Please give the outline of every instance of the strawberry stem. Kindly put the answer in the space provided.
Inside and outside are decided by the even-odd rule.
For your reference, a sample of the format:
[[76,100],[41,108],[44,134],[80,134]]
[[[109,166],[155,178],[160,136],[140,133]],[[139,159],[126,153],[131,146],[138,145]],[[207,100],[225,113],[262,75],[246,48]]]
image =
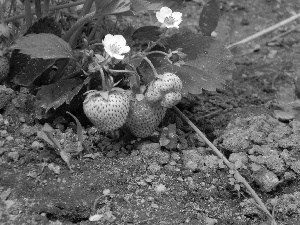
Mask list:
[[166,57],[170,57],[170,55],[169,54],[162,51],[152,51],[144,54],[148,55],[156,53],[162,54],[166,56]]
[[127,70],[117,70],[109,69],[109,71],[113,73],[113,72],[118,73],[135,73],[135,71]]
[[150,66],[156,78],[157,76],[158,78],[158,74],[154,66],[151,61],[146,57],[148,56],[143,57],[143,58]]
[[99,66],[99,69],[101,77],[102,90],[105,91],[107,91],[107,88],[105,76],[103,71],[102,67]]

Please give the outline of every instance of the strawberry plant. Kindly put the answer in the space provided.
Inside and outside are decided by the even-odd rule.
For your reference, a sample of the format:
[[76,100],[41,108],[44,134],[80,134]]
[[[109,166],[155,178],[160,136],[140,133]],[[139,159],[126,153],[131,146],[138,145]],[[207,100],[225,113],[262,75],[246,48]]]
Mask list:
[[[37,107],[45,110],[56,109],[64,104],[71,104],[74,98],[83,102],[83,111],[91,122],[101,131],[112,131],[125,125],[136,137],[147,137],[155,131],[165,115],[167,108],[171,108],[177,104],[188,94],[200,94],[203,88],[211,91],[222,87],[223,83],[231,77],[231,72],[234,68],[230,51],[210,35],[217,25],[218,9],[215,1],[208,1],[202,16],[203,22],[199,23],[201,32],[195,33],[187,27],[182,27],[182,15],[180,11],[184,6],[184,0],[165,0],[161,1],[153,0],[142,1],[130,0],[95,0],[95,11],[89,13],[92,1],[87,1],[84,5],[80,17],[70,29],[62,36],[51,33],[31,32],[15,41],[11,49],[29,57],[29,61],[11,81],[23,86],[38,86],[37,96],[39,100]],[[155,12],[156,18],[155,24],[136,28],[130,24],[131,18],[147,11]],[[81,33],[84,25],[93,23],[96,25],[82,37]]]

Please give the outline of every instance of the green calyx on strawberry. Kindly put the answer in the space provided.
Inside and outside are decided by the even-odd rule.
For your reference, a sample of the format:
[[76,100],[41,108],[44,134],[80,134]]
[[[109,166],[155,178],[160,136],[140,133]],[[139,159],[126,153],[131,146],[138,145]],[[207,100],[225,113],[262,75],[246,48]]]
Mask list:
[[167,109],[163,107],[160,106],[156,107],[151,106],[147,101],[145,98],[140,101],[137,100],[131,101],[129,114],[125,125],[131,132],[131,133],[137,137],[144,138],[150,136],[157,128],[160,123],[163,119],[165,115]]
[[165,73],[161,75],[158,75],[156,79],[151,82],[150,83],[147,90],[145,94],[145,98],[150,104],[155,105],[160,103],[162,105],[161,106],[165,107],[170,108],[180,102],[181,98],[181,92],[183,85],[181,79],[176,75],[172,73]]
[[84,112],[89,119],[99,130],[104,132],[116,130],[124,125],[128,116],[130,105],[130,94],[126,93],[123,89],[113,88],[109,91],[91,91],[87,92],[87,95],[83,103]]

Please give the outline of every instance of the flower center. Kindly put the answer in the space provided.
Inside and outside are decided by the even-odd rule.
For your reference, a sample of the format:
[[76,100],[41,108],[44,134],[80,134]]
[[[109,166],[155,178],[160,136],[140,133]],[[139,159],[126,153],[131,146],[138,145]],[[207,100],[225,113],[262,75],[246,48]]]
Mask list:
[[164,21],[165,24],[168,25],[173,25],[175,21],[175,19],[171,16],[167,17],[166,17]]
[[116,43],[110,45],[110,49],[113,54],[119,54],[120,53],[120,49],[121,49],[120,45],[119,45]]

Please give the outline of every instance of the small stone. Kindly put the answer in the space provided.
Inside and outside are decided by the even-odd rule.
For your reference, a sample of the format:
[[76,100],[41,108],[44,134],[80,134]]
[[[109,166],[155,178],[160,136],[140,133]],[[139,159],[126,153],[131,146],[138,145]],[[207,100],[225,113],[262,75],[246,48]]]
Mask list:
[[161,184],[157,184],[159,185],[156,185],[154,189],[157,194],[162,194],[160,193],[166,192],[167,189],[165,185]]
[[14,152],[10,152],[8,153],[8,157],[14,161],[14,162],[18,161],[19,157],[19,153],[15,151]]
[[24,117],[22,115],[19,119],[19,120],[21,123],[25,123],[26,121]]
[[254,175],[255,182],[260,186],[263,191],[268,192],[269,192],[275,189],[275,187],[279,184],[279,180],[275,173],[266,169],[264,169],[258,172]]
[[43,144],[37,141],[35,141],[31,144],[31,148],[34,150],[38,150],[43,148],[45,146]]
[[11,136],[7,136],[6,139],[7,141],[11,141],[15,139]]
[[156,162],[152,162],[154,163],[150,163],[149,167],[148,165],[148,170],[152,173],[156,173],[157,172],[161,169],[160,165]]
[[104,189],[103,191],[103,195],[109,195],[110,194],[110,190],[108,189]]

